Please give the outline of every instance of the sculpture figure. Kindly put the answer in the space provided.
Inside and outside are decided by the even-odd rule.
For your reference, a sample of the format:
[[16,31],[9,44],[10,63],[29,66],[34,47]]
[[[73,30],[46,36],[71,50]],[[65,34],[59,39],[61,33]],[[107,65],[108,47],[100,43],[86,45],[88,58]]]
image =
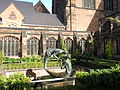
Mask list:
[[[66,69],[66,72],[64,73],[66,73],[64,77],[66,77],[70,76],[72,69],[71,61],[70,60],[70,56],[67,51],[66,51],[59,49],[48,49],[45,54],[44,61],[44,67],[46,71],[50,74],[53,72],[50,72],[47,68],[47,64],[50,59],[48,58],[53,57],[57,58],[56,59],[61,61],[61,69]],[[61,58],[60,55],[62,54],[66,55]]]

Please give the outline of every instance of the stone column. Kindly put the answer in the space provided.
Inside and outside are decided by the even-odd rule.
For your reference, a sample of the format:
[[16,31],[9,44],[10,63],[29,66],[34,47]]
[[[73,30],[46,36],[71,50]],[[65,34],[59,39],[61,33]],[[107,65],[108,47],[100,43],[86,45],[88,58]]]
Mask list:
[[46,51],[46,34],[45,33],[41,33],[41,41],[40,39],[41,45],[40,44],[41,49],[40,47],[41,53],[42,54],[44,55]]
[[101,31],[101,27],[103,26],[100,26],[99,29],[99,35],[98,38],[99,36],[98,48],[99,46],[98,51],[98,55],[101,55],[102,53],[102,47],[103,49],[102,45],[102,41],[101,38],[102,40]]
[[58,35],[57,47],[57,48],[61,48],[62,34],[60,32]]
[[117,54],[117,46],[116,41],[118,40],[114,39],[112,40],[113,46],[113,53],[116,54]]
[[26,31],[25,31],[21,33],[21,40],[20,44],[21,48],[21,57],[23,57],[27,55],[27,35]]

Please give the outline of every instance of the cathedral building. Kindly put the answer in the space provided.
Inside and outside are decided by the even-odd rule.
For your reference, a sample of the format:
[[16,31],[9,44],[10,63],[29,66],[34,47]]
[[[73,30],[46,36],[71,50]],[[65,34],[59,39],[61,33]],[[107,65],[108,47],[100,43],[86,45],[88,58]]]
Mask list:
[[64,29],[66,28],[64,24],[61,23],[55,14],[50,14],[49,12],[44,5],[39,1],[34,7],[32,3],[28,2],[12,0],[0,0],[0,52],[1,50],[4,54],[4,56],[11,57],[16,57],[14,58],[22,57],[30,55],[43,55],[47,49],[52,48],[60,48],[61,46],[61,39],[64,38],[64,40],[66,47],[69,52],[70,53],[74,53],[77,48],[78,50],[84,52],[85,50],[85,40],[89,37],[91,33],[88,31],[82,31],[84,30],[79,31],[73,30],[75,31],[71,31]]
[[46,13],[50,14],[50,13],[41,1],[41,0],[34,6],[34,11],[37,13]]
[[53,4],[52,9],[53,14],[57,14],[57,16],[63,25],[65,25],[65,29],[68,31],[90,31],[93,37],[95,46],[95,55],[105,55],[105,51],[107,42],[110,40],[112,41],[113,47],[113,55],[115,56],[119,56],[120,54],[120,47],[119,49],[120,43],[120,32],[119,25],[120,27],[119,21],[117,24],[115,21],[111,21],[111,20],[107,18],[111,17],[115,18],[120,19],[120,13],[119,15],[120,9],[120,1],[118,0],[53,0]]

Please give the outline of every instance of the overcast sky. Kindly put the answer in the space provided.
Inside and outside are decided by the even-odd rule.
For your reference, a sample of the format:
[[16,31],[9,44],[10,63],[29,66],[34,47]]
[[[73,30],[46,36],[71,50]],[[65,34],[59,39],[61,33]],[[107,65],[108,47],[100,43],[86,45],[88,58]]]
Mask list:
[[[41,0],[43,3],[47,8],[51,13],[52,1],[52,0]],[[33,6],[34,5],[40,0],[18,0],[21,1],[33,2]]]

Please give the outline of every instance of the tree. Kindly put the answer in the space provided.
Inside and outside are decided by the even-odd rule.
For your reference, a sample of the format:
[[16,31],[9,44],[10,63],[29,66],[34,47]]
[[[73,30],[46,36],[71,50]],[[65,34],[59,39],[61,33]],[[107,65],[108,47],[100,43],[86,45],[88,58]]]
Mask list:
[[107,43],[105,51],[106,58],[111,59],[113,55],[113,48],[111,40],[110,39]]

